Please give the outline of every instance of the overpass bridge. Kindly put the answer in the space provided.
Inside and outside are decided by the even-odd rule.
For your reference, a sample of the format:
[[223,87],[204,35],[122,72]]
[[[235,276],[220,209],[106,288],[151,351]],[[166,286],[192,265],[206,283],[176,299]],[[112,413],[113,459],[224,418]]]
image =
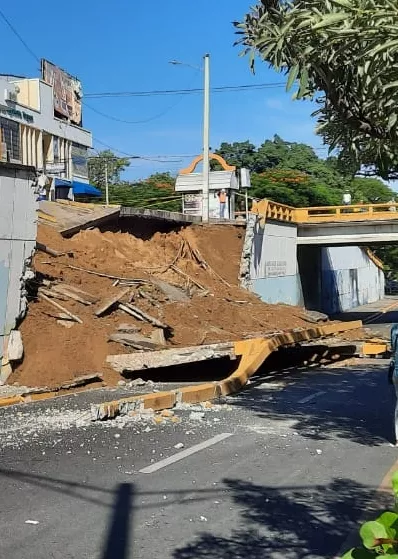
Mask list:
[[383,263],[366,247],[377,244],[386,244],[398,242],[398,204],[368,204],[328,207],[295,208],[267,200],[262,200],[254,204],[247,226],[245,248],[242,260],[241,273],[241,283],[261,296],[264,301],[271,303],[280,302],[295,305],[304,305],[309,309],[319,310],[332,314],[351,309],[357,306],[377,301],[384,296],[384,280]]
[[385,245],[398,242],[398,204],[393,203],[383,204],[363,204],[344,206],[300,208],[296,208],[266,200],[262,200],[253,206],[252,212],[258,215],[261,224],[271,221],[294,224],[297,228],[297,245],[328,246],[363,246],[379,244]]

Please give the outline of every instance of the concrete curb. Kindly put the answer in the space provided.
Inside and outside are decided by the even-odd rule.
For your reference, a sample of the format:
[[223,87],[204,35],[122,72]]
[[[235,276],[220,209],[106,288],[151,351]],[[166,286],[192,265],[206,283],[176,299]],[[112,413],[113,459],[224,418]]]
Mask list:
[[[145,394],[92,406],[92,416],[93,420],[111,419],[117,416],[144,409],[152,409],[156,411],[173,408],[177,403],[194,404],[212,400],[235,393],[243,388],[251,376],[253,376],[271,353],[281,347],[331,336],[335,334],[357,329],[362,327],[362,321],[332,324],[303,330],[291,331],[273,336],[269,338],[261,338],[238,341],[234,343],[234,350],[237,357],[242,357],[237,370],[224,380],[196,385],[168,391]],[[47,393],[20,395],[0,398],[0,408],[19,404],[36,402],[66,396],[67,394],[60,395],[53,391]]]
[[177,403],[194,404],[216,399],[222,396],[230,395],[237,392],[243,388],[250,377],[254,375],[270,354],[281,347],[330,336],[335,334],[357,329],[362,327],[362,321],[332,324],[299,331],[293,331],[279,334],[267,339],[261,338],[246,340],[235,342],[235,352],[241,359],[237,370],[224,380],[216,382],[203,384],[164,392],[153,393],[127,398],[92,406],[92,420],[99,420],[112,419],[119,415],[124,415],[138,410],[149,409],[156,411],[173,408]]

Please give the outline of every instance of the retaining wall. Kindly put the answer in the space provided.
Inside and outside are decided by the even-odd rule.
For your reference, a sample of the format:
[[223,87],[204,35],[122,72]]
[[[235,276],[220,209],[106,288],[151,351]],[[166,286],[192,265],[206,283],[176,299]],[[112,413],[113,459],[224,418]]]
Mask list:
[[33,168],[17,165],[0,163],[0,358],[4,364],[3,357],[6,353],[8,336],[16,324],[17,320],[25,314],[27,306],[26,294],[24,289],[25,281],[32,273],[28,268],[35,248],[37,225],[37,205],[35,190],[33,186],[35,175]]

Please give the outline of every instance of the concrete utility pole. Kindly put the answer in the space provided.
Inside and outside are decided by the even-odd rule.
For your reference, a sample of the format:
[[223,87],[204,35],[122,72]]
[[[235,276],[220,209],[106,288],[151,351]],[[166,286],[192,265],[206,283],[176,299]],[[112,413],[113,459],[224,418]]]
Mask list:
[[105,160],[105,185],[106,201],[106,205],[109,206],[109,194],[108,175],[108,163],[106,157]]
[[203,178],[202,201],[202,222],[209,222],[209,194],[210,172],[210,161],[209,157],[210,143],[210,67],[210,55],[206,54],[204,58],[204,113],[203,136]]

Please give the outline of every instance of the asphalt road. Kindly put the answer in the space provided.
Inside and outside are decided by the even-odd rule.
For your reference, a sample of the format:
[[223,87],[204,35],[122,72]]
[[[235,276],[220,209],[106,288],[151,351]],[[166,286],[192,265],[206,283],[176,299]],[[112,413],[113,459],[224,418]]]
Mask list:
[[[157,426],[151,417],[90,424],[87,412],[89,401],[99,397],[82,395],[0,411],[1,460],[0,465],[0,556],[9,559],[78,559],[210,559],[307,558],[334,557],[361,520],[383,504],[374,498],[377,487],[398,457],[398,451],[388,445],[392,435],[393,396],[386,379],[386,362],[362,362],[358,365],[302,372],[296,371],[255,379],[249,388],[220,407],[176,411],[177,421],[172,418]],[[201,442],[210,446],[163,467],[161,461],[190,449]],[[139,472],[147,467],[160,468],[150,473]]]
[[383,300],[361,306],[336,316],[336,318],[344,321],[351,320],[362,320],[363,324],[371,331],[373,335],[389,339],[391,325],[398,322],[398,296],[386,296]]

